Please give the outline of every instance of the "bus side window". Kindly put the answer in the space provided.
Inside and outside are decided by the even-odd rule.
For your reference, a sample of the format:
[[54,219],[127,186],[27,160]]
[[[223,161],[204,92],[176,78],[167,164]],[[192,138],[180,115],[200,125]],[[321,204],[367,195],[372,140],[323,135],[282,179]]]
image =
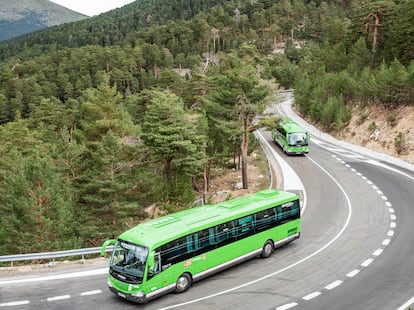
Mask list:
[[225,222],[227,223],[220,224],[216,226],[216,235],[215,233],[216,238],[216,242],[219,243],[224,241],[232,237],[233,227],[233,226],[232,222]]
[[237,222],[237,233],[238,235],[242,235],[247,233],[252,230],[253,218],[253,217],[254,216],[250,215],[239,219]]
[[209,231],[210,230],[206,229],[198,232],[198,247],[196,248],[203,248],[209,245],[210,239],[209,235]]

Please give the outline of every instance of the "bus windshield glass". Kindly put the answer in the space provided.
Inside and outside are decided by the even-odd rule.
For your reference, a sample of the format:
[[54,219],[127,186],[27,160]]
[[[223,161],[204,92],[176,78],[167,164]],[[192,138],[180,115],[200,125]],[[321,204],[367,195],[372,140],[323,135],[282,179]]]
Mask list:
[[290,146],[304,146],[308,145],[308,140],[307,135],[306,133],[302,133],[298,132],[300,133],[290,133],[288,136],[288,142]]
[[132,282],[138,283],[142,283],[145,267],[146,262],[148,255],[148,248],[120,240],[118,240],[115,245],[113,251],[110,262],[110,267],[116,274],[121,275],[122,279],[122,273],[125,277],[127,275],[134,279]]

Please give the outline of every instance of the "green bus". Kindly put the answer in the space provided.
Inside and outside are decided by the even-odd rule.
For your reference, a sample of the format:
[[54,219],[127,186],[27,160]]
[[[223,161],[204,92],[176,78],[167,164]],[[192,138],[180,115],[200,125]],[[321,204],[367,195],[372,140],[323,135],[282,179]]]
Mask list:
[[309,152],[309,145],[310,137],[309,133],[298,124],[289,118],[282,118],[272,130],[271,134],[274,142],[280,145],[283,150],[286,154],[304,154]]
[[298,196],[289,192],[270,189],[212,205],[200,206],[147,221],[123,233],[116,239],[108,240],[103,244],[101,255],[105,255],[107,245],[114,245],[109,264],[108,285],[110,290],[117,295],[128,300],[143,303],[170,292],[182,293],[189,289],[193,282],[254,257],[269,257],[274,249],[300,237],[300,204]]

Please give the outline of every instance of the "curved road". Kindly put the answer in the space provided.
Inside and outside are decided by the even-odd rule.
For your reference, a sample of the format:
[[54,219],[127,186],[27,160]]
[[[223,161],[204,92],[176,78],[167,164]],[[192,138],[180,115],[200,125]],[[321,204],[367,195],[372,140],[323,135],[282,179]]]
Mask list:
[[[115,297],[106,287],[106,274],[100,274],[101,268],[89,276],[45,281],[16,282],[0,281],[0,309],[89,309],[93,307],[105,309],[225,309],[351,309],[404,309],[411,301],[414,295],[414,188],[414,175],[412,170],[403,170],[389,163],[380,162],[350,150],[314,138],[309,156],[285,156],[271,141],[269,133],[261,133],[271,147],[298,175],[307,193],[301,193],[307,203],[303,218],[301,238],[278,250],[268,259],[254,259],[197,283],[185,294],[171,294],[153,301],[146,305],[139,306]],[[290,180],[286,180],[284,186],[291,186]]]

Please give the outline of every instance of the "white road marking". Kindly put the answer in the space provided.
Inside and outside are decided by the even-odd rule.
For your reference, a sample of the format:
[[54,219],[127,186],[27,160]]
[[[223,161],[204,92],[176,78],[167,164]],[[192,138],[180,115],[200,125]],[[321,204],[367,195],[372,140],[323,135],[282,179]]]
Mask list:
[[337,287],[343,283],[343,281],[339,280],[337,280],[331,283],[324,287],[326,288],[324,289],[331,290]]
[[345,275],[348,277],[351,278],[357,275],[360,271],[359,269],[356,269],[352,271]]
[[366,260],[362,263],[361,262],[361,266],[366,267],[367,267],[374,261],[372,260],[374,259],[370,258]]
[[108,274],[109,270],[108,266],[107,268],[103,268],[85,271],[72,273],[61,274],[49,276],[35,277],[26,278],[20,279],[16,279],[0,281],[0,286],[3,285],[21,283],[27,283],[41,281],[46,281],[64,279],[81,277],[95,275]]
[[79,295],[83,296],[86,296],[98,294],[102,293],[102,291],[100,290],[92,290],[94,291],[89,291],[83,292]]
[[405,310],[414,303],[414,297],[413,297],[405,303],[396,310]]
[[30,301],[26,300],[21,300],[23,301],[18,301],[10,302],[0,303],[0,307],[19,306],[22,305],[26,305],[30,303]]
[[322,292],[316,291],[303,297],[302,299],[307,301],[317,297],[322,294],[320,293]]
[[375,251],[373,253],[374,256],[378,256],[382,254],[383,250],[384,249],[379,248],[381,249],[378,249]]
[[285,310],[290,309],[298,305],[299,304],[295,302],[291,302],[291,303],[286,304],[276,308],[276,310]]
[[47,301],[55,301],[67,299],[71,298],[71,296],[69,295],[60,295],[62,296],[58,296],[47,298]]
[[390,241],[390,239],[384,239],[384,242],[383,240],[382,245],[385,245],[383,246],[389,245]]
[[394,235],[394,231],[393,230],[389,230],[391,231],[388,231],[387,236],[391,236],[390,237]]

